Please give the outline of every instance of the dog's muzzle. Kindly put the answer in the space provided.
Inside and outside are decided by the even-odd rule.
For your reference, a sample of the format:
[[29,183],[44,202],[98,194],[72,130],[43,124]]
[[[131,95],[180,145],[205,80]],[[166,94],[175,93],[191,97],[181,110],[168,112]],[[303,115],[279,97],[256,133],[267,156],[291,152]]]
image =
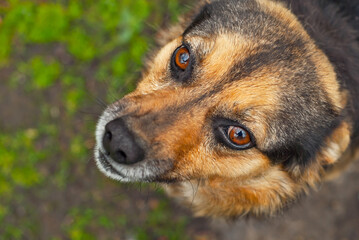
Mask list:
[[122,114],[119,113],[115,107],[110,106],[103,113],[100,118],[96,128],[96,145],[94,150],[95,157],[95,161],[100,171],[110,178],[123,182],[146,181],[151,181],[160,175],[172,168],[172,162],[170,161],[146,158],[146,150],[142,143],[133,131],[127,126]]

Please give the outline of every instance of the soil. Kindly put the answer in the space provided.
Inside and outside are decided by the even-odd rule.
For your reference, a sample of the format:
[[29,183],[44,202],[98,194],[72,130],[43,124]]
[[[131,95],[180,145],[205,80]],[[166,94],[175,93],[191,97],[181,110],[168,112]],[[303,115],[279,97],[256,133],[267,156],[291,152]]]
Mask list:
[[236,239],[245,240],[272,240],[283,239],[304,240],[308,239],[317,240],[352,240],[359,239],[359,161],[355,161],[345,173],[336,179],[322,184],[317,191],[312,191],[309,195],[304,197],[297,203],[280,216],[274,218],[263,220],[250,219],[245,221],[240,221],[230,224],[216,220],[211,226],[219,235],[219,239],[228,240]]

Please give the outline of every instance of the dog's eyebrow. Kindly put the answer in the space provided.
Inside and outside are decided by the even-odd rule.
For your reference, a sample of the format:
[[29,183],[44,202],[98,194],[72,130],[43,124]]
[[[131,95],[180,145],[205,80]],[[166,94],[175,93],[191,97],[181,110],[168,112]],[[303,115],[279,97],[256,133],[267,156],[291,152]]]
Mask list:
[[195,28],[195,27],[200,25],[201,23],[210,18],[211,14],[210,5],[208,4],[206,4],[201,10],[200,12],[194,19],[191,23],[185,30],[182,35],[184,37],[189,34],[189,32]]

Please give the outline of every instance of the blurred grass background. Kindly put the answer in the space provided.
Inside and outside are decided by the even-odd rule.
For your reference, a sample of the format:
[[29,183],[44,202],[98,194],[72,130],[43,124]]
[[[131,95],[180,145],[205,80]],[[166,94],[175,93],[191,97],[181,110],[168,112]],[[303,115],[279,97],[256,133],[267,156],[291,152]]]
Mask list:
[[153,36],[157,29],[168,23],[175,22],[179,14],[185,12],[187,7],[175,0],[90,0],[26,1],[14,0],[0,1],[0,207],[0,239],[178,239],[208,239],[207,233],[198,233],[186,212],[167,200],[163,193],[151,185],[123,185],[107,179],[97,170],[92,158],[93,134],[97,118],[103,109],[103,102],[110,103],[133,89],[139,77],[144,55],[154,43]]

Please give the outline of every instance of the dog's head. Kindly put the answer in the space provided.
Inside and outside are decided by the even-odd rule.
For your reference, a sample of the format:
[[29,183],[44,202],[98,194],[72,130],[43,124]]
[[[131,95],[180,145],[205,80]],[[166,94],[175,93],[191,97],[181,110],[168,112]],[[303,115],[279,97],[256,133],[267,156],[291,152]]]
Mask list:
[[349,126],[340,116],[345,104],[345,96],[341,91],[333,68],[324,54],[317,47],[296,18],[285,8],[277,3],[259,0],[244,1],[217,1],[205,5],[185,26],[177,36],[166,43],[157,54],[149,59],[148,66],[136,90],[108,107],[100,118],[96,132],[97,145],[95,151],[97,164],[105,175],[121,181],[145,181],[176,182],[194,179],[228,178],[237,179],[247,185],[260,183],[261,176],[268,179],[275,178],[275,183],[290,186],[281,188],[293,196],[297,185],[311,184],[319,179],[321,166],[335,162],[346,148],[349,142]]

